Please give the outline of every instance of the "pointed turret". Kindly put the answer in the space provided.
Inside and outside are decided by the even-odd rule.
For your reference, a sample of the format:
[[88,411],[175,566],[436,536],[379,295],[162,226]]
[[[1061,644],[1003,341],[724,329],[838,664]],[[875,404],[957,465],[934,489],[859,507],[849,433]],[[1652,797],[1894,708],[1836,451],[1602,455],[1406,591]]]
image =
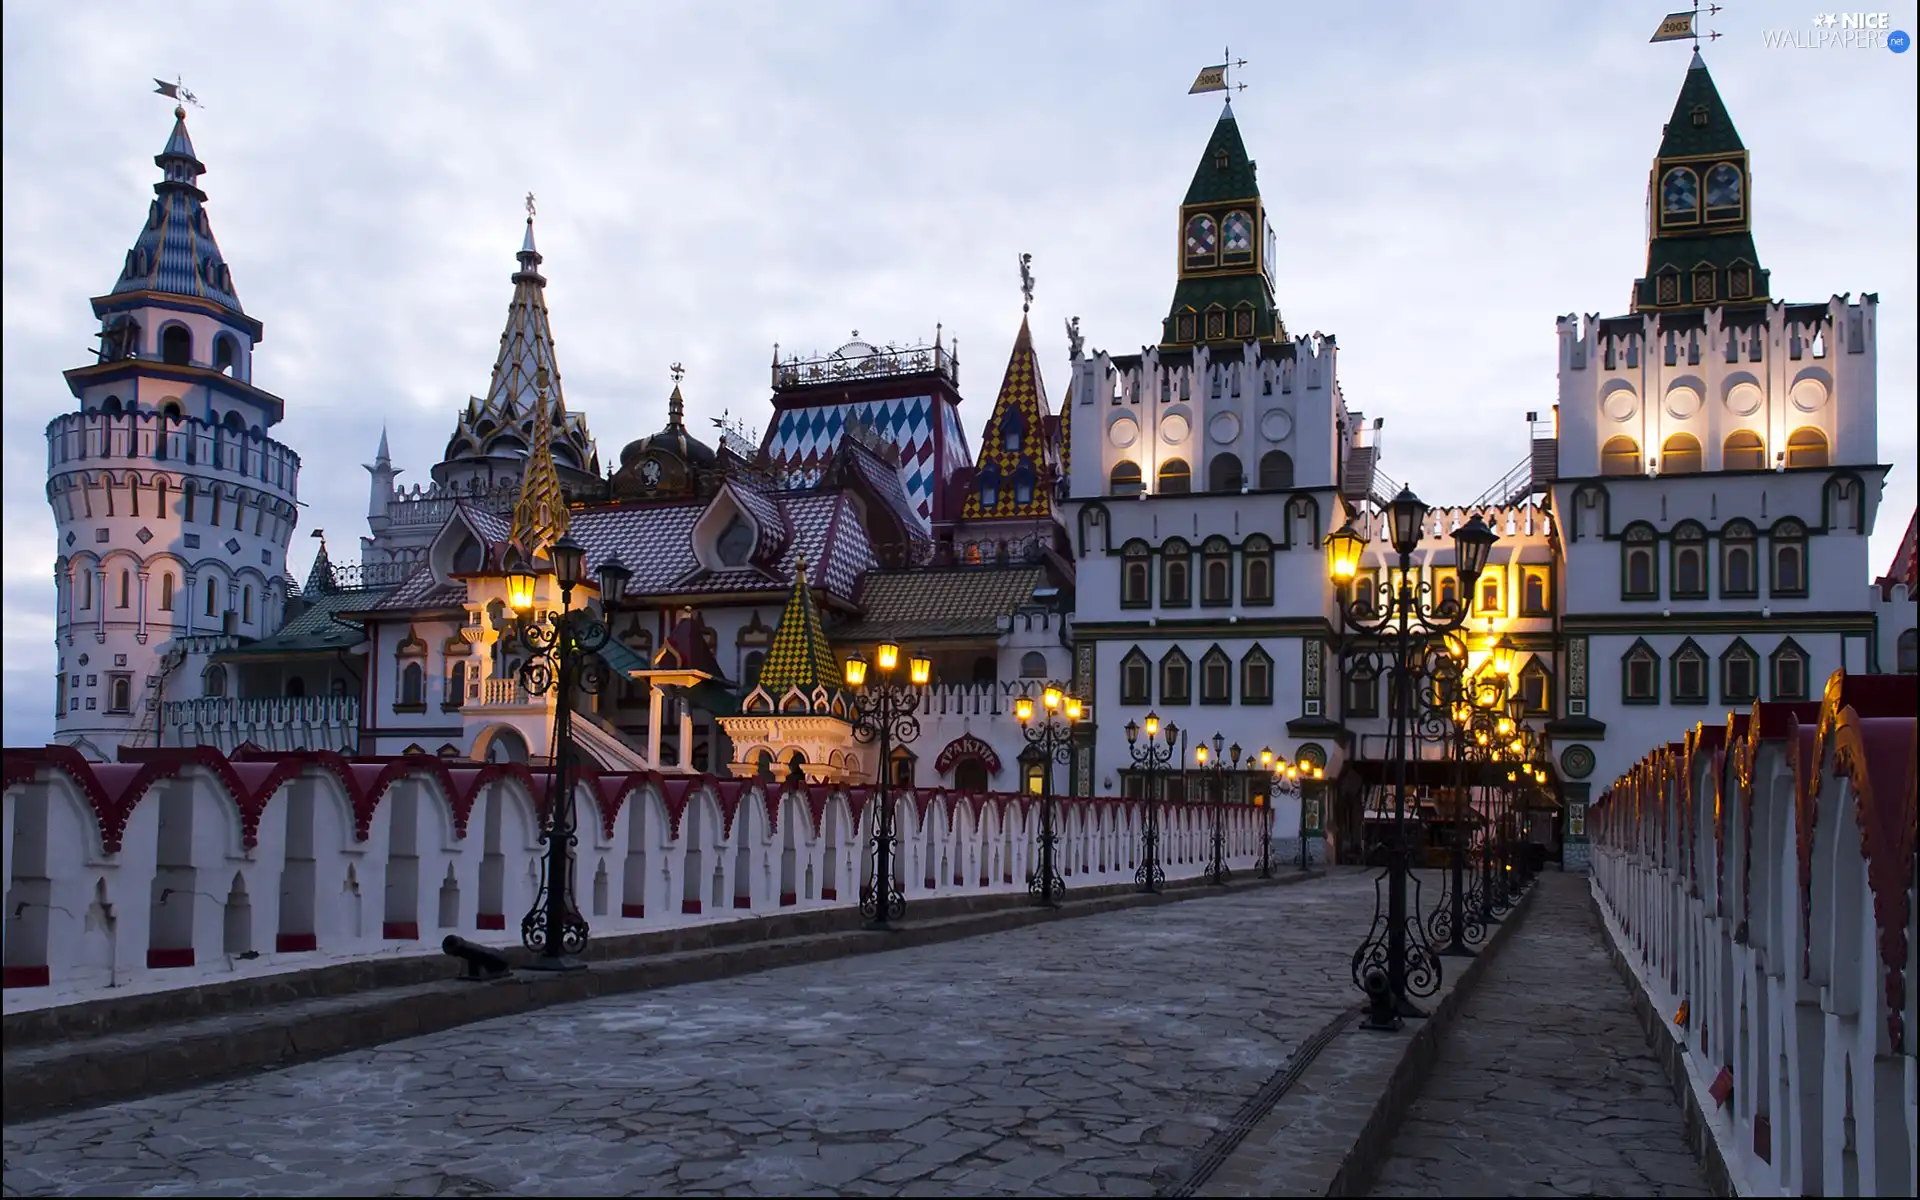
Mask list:
[[552,420],[547,404],[548,377],[542,368],[536,373],[533,407],[533,434],[522,477],[519,498],[514,508],[509,539],[529,561],[543,557],[550,546],[568,531],[570,516],[552,456]]
[[1256,164],[1249,158],[1229,102],[1214,127],[1180,209],[1180,270],[1171,310],[1163,325],[1164,345],[1285,339],[1285,328],[1275,305],[1274,248],[1277,243],[1256,182]]
[[[384,522],[393,496],[395,480],[403,469],[393,467],[390,455],[387,430],[384,424],[373,463],[362,465],[370,474],[370,495],[368,513],[370,521],[377,518]],[[384,531],[383,523],[375,532]]]
[[1649,176],[1647,273],[1635,283],[1632,307],[1635,311],[1698,308],[1719,304],[1758,304],[1769,298],[1769,273],[1760,267],[1751,231],[1749,162],[1746,150],[1702,57],[1695,51]]
[[536,401],[536,376],[543,372],[547,375],[549,411],[556,426],[551,444],[555,465],[567,483],[579,489],[600,481],[597,451],[583,416],[567,411],[544,292],[546,280],[539,270],[543,257],[536,248],[532,215],[528,216],[512,282],[514,289],[485,398],[472,398],[459,420],[433,477],[444,484],[496,483],[503,473],[510,481],[533,438],[532,417]]
[[302,590],[306,596],[311,597],[338,591],[337,579],[322,531],[317,529],[311,534],[321,542]]
[[231,273],[221,254],[204,207],[206,195],[196,183],[206,169],[197,157],[186,127],[184,108],[174,109],[175,123],[164,149],[153,159],[163,172],[145,224],[128,253],[122,271],[108,295],[145,292],[205,299],[243,317],[244,311],[235,291]]
[[983,433],[973,486],[965,501],[961,517],[967,520],[1009,517],[1030,518],[1050,514],[1053,486],[1060,469],[1049,406],[1027,319],[1024,313],[996,401]]
[[796,565],[793,587],[746,706],[749,712],[763,706],[767,711],[790,712],[787,697],[797,692],[807,712],[823,716],[840,706],[843,679],[806,581],[805,562]]

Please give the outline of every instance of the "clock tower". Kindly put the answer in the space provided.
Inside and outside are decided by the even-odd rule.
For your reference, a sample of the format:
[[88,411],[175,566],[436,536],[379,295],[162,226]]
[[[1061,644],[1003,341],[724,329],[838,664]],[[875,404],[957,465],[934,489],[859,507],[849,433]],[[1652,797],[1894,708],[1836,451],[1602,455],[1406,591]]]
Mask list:
[[1162,346],[1285,339],[1285,328],[1276,306],[1274,278],[1276,237],[1263,206],[1256,180],[1256,165],[1248,156],[1229,101],[1215,127],[1179,211],[1179,273],[1174,299],[1163,329]]

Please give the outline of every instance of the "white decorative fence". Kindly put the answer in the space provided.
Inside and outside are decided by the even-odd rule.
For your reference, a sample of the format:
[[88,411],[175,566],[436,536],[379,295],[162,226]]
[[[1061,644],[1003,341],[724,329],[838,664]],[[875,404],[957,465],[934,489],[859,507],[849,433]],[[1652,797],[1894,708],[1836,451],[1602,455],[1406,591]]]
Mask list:
[[[428,756],[356,760],[325,751],[229,758],[207,747],[130,752],[135,761],[94,765],[63,747],[5,751],[5,994],[7,1010],[388,955],[435,952],[447,932],[492,945],[513,945],[538,885],[549,777],[539,766],[451,763]],[[796,909],[856,905],[872,870],[865,834],[873,817],[872,790],[767,785],[744,780],[638,772],[587,774],[576,789],[578,902],[598,937]],[[896,789],[897,879],[908,898],[1023,891],[1037,853],[1038,797]],[[1069,887],[1130,882],[1138,865],[1144,802],[1115,797],[1057,800],[1057,864]],[[1207,859],[1212,811],[1204,804],[1161,805],[1159,859],[1168,878],[1197,877]],[[1249,868],[1258,852],[1261,810],[1227,805],[1227,850],[1235,869]]]
[[1760,704],[1650,752],[1592,807],[1593,881],[1621,946],[1659,1010],[1684,1040],[1690,1078],[1738,1188],[1759,1195],[1916,1195],[1915,895],[1916,685],[1911,676],[1848,676],[1835,672],[1820,704]]

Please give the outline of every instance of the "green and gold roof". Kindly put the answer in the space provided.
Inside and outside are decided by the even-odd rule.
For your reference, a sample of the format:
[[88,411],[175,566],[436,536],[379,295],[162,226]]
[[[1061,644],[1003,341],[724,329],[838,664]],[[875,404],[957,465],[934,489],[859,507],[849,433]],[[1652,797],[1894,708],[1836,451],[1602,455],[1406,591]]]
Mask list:
[[963,506],[962,520],[1045,517],[1052,512],[1052,490],[1061,468],[1050,425],[1051,416],[1027,318],[1023,316],[1000,390],[984,431],[974,481]]
[[1283,339],[1286,332],[1274,300],[1273,255],[1277,242],[1259,192],[1255,162],[1249,157],[1229,103],[1214,127],[1179,212],[1178,281],[1161,340],[1163,346]]
[[832,650],[806,580],[805,563],[796,566],[793,587],[752,690],[742,706],[745,712],[832,716],[845,715],[842,671]]

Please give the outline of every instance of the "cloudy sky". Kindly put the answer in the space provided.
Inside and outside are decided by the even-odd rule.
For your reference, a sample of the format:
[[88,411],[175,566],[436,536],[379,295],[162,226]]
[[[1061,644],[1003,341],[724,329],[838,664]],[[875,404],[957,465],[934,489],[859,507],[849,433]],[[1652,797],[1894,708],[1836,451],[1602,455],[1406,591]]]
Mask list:
[[[1056,400],[1065,387],[1064,317],[1077,314],[1092,346],[1127,352],[1154,338],[1174,280],[1175,212],[1220,105],[1184,92],[1225,43],[1249,61],[1235,106],[1281,236],[1279,302],[1292,330],[1336,332],[1348,404],[1387,421],[1384,469],[1432,501],[1468,501],[1523,456],[1523,413],[1554,402],[1556,314],[1622,311],[1643,264],[1645,176],[1689,59],[1686,44],[1646,44],[1664,9],[1655,5],[1484,4],[1254,5],[1244,31],[1168,3],[562,3],[117,4],[9,1],[4,10],[4,740],[36,744],[50,733],[53,524],[44,499],[44,423],[73,404],[59,372],[92,360],[89,298],[111,286],[143,218],[171,117],[148,77],[181,75],[206,105],[189,116],[214,227],[246,308],[267,326],[253,379],[288,402],[276,436],[303,455],[303,528],[326,527],[338,554],[364,532],[365,472],[384,422],[406,480],[425,480],[467,395],[484,391],[509,297],[526,191],[538,193],[540,244],[568,403],[587,414],[604,456],[663,423],[669,363],[684,362],[692,410],[765,424],[770,352],[930,336],[937,321],[959,336],[968,433],[977,440],[1019,319],[1017,253],[1034,253],[1036,332]],[[1712,21],[1726,35],[1706,55],[1753,158],[1757,239],[1777,294],[1801,301],[1872,290],[1881,296],[1880,458],[1895,465],[1873,554],[1881,570],[1915,504],[1915,51],[1768,48],[1767,30],[1812,30],[1813,4],[1743,0]],[[294,568],[303,573],[314,543],[297,533]],[[1915,30],[1910,1],[1892,24]]]

